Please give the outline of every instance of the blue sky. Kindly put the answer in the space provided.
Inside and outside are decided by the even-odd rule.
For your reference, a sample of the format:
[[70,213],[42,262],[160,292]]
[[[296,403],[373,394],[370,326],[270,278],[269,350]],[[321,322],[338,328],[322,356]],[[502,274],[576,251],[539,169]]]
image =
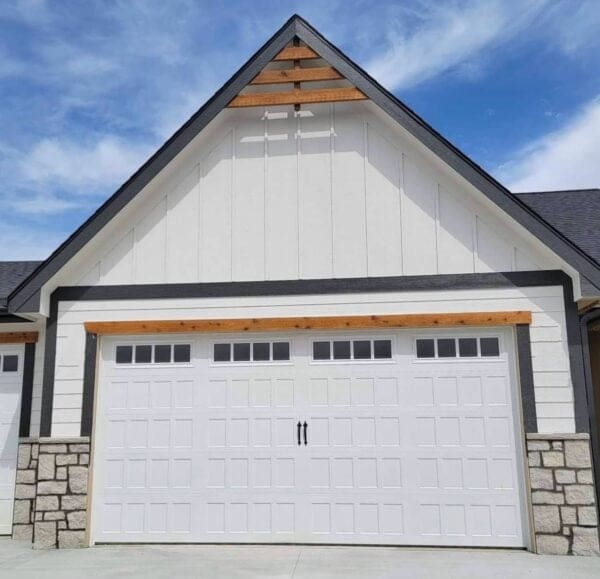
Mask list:
[[464,152],[514,191],[600,187],[600,3],[596,0],[414,0],[410,1],[358,0],[124,0],[120,1],[12,0],[0,4],[0,259],[43,259],[87,217],[263,43],[292,13],[299,13]]

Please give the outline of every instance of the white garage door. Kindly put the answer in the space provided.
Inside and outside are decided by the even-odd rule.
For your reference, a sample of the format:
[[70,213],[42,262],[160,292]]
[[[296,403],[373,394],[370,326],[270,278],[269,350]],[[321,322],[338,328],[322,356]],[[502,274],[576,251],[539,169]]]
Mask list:
[[23,345],[0,345],[0,352],[0,535],[11,534],[18,445],[21,391],[22,385]]
[[103,340],[94,461],[92,540],[96,542],[278,542],[433,545],[524,546],[520,448],[514,442],[521,439],[517,419],[510,332],[468,333],[463,331],[439,333],[401,331],[393,333],[209,337]]

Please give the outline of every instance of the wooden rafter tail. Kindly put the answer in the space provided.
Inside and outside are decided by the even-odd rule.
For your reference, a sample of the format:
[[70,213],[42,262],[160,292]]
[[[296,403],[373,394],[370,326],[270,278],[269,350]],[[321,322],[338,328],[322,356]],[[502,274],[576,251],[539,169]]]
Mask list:
[[276,84],[298,82],[325,81],[328,80],[339,80],[344,78],[336,70],[330,67],[316,67],[314,68],[299,68],[279,70],[267,70],[260,73],[251,81],[250,85]]
[[316,59],[321,57],[318,54],[308,47],[304,46],[299,47],[287,47],[285,48],[273,58],[273,61],[286,61],[301,60]]
[[261,106],[292,105],[365,100],[367,98],[361,91],[354,87],[346,87],[342,88],[335,88],[308,90],[296,90],[284,92],[256,93],[249,93],[238,95],[229,103],[228,107],[233,108],[239,108]]

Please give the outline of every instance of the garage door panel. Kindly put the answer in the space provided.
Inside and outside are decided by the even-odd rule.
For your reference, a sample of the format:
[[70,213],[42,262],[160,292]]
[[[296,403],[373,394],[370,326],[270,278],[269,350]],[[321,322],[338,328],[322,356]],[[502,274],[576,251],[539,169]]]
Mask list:
[[[500,546],[523,546],[519,455],[515,443],[512,374],[507,335],[498,333],[498,351],[494,358],[461,360],[455,331],[456,359],[416,359],[415,340],[434,333],[402,331],[393,336],[378,334],[329,338],[298,333],[295,337],[260,338],[264,343],[282,339],[290,343],[290,361],[234,362],[233,357],[217,362],[212,359],[214,343],[253,342],[251,338],[189,337],[193,354],[189,364],[159,368],[129,366],[121,369],[114,362],[114,342],[103,343],[105,361],[100,374],[100,406],[103,410],[96,431],[92,532],[94,541],[286,542]],[[391,359],[313,360],[313,341],[329,341],[333,355],[333,342],[345,339],[347,344],[337,352],[354,352],[354,341],[371,342],[379,337],[391,340]]]

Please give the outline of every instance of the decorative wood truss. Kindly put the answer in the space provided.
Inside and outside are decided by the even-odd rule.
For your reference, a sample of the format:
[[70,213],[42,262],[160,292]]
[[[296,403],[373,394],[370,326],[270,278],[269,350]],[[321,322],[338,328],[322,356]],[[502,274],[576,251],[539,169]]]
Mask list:
[[[347,81],[338,71],[328,65],[314,64],[316,60],[322,58],[308,46],[300,46],[296,38],[293,46],[286,47],[273,58],[270,64],[277,63],[277,67],[268,66],[259,73],[250,83],[250,87],[269,86],[273,89],[259,92],[242,92],[232,99],[227,107],[234,108],[274,106],[279,105],[293,105],[298,109],[301,104],[338,102],[363,100],[367,98],[360,90],[353,86],[340,86],[340,81]],[[332,87],[320,88],[311,88],[304,83],[334,83]],[[293,84],[293,90],[277,90],[280,84]],[[281,69],[281,63],[288,65]]]

